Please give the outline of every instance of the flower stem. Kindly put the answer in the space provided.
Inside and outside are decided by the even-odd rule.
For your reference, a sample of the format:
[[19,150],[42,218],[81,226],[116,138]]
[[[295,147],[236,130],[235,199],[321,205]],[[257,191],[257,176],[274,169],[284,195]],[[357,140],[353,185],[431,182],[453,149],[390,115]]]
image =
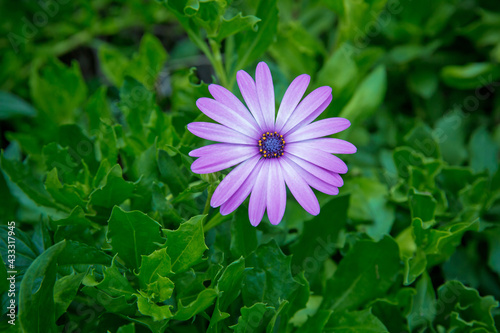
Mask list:
[[210,202],[215,189],[214,186],[215,185],[210,185],[207,190],[208,192],[208,194],[204,209],[203,213],[201,214],[205,215],[208,215],[210,208]]
[[215,41],[209,38],[209,42],[212,50],[213,58],[209,60],[211,60],[216,74],[221,84],[225,87],[229,89],[231,87],[228,87],[228,82],[226,72],[223,64],[222,57],[220,50],[220,45]]

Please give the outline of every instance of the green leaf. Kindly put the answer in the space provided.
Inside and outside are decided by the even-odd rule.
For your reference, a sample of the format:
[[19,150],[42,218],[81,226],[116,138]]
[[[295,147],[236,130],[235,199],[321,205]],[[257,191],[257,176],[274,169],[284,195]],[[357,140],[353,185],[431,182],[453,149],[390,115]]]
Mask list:
[[175,319],[180,320],[187,320],[191,318],[195,315],[203,311],[213,303],[219,292],[216,289],[208,288],[198,294],[197,298],[193,301],[187,305],[183,305],[182,301],[183,300],[179,299],[178,304],[178,309],[174,316]]
[[[55,202],[51,196],[47,191],[40,180],[35,177],[26,163],[6,158],[3,152],[0,157],[0,166],[6,178],[6,180],[12,182],[13,185],[18,187],[22,194],[26,195],[30,199],[38,206],[50,208],[46,211],[55,216],[59,216],[56,211],[61,211],[63,212],[69,210],[65,206]],[[20,197],[13,191],[16,196],[22,202],[25,197]]]
[[371,309],[365,309],[365,310],[349,312],[345,311],[343,312],[334,312],[332,316],[329,319],[324,329],[328,331],[341,333],[358,332],[378,332],[382,333],[384,332],[389,332],[382,322],[375,316],[371,313]]
[[412,219],[416,218],[416,217],[420,218],[424,222],[429,222],[434,220],[434,216],[436,208],[436,200],[430,195],[425,193],[421,193],[411,188],[409,198],[410,208]]
[[84,277],[85,273],[81,273],[77,274],[73,274],[65,276],[57,280],[54,286],[55,317],[56,319],[60,317],[67,309],[75,297],[78,291],[80,285]]
[[361,83],[350,100],[340,113],[339,117],[347,118],[352,122],[359,121],[366,118],[378,109],[384,99],[387,87],[386,68],[382,65],[380,65],[371,72]]
[[254,268],[246,272],[244,280],[244,286],[242,290],[243,300],[246,305],[253,304],[257,302],[264,302],[278,309],[281,300],[287,299],[300,285],[297,281],[293,279],[291,272],[291,256],[285,256],[274,240],[266,244],[259,246],[256,251],[246,258],[245,264],[247,268]]
[[431,129],[426,125],[422,123],[417,123],[415,127],[404,137],[405,142],[416,151],[421,153],[425,156],[429,157],[440,158],[441,154],[440,151],[439,146],[433,137]]
[[143,84],[146,87],[151,90],[156,87],[156,81],[163,68],[164,63],[167,59],[167,52],[158,38],[146,32],[142,38],[139,47],[139,51],[133,57],[128,67],[119,69],[124,72],[124,75],[129,75],[133,77]]
[[453,165],[461,165],[463,161],[467,158],[468,152],[465,146],[465,122],[461,120],[466,115],[457,110],[448,115],[443,117],[436,122],[433,134],[439,145],[444,162],[445,161]]
[[118,328],[117,333],[135,333],[135,324],[133,323],[130,324],[121,326],[122,327]]
[[356,178],[346,185],[346,190],[351,192],[350,201],[348,211],[348,216],[353,219],[361,221],[373,221],[373,224],[362,227],[368,235],[377,240],[381,239],[390,232],[395,218],[394,206],[388,202],[388,193],[387,186],[374,179],[362,178]]
[[164,243],[164,239],[160,236],[160,226],[157,222],[141,212],[137,211],[125,212],[119,207],[115,206],[112,211],[111,216],[108,222],[108,229],[106,237],[111,244],[114,251],[118,253],[119,257],[130,267],[135,269],[139,269],[141,262],[141,256],[150,254],[159,247],[159,245]]
[[158,280],[159,277],[165,277],[172,273],[171,266],[171,261],[166,251],[166,247],[161,249],[157,250],[147,256],[143,255],[142,257],[142,261],[138,276],[142,289],[146,289],[147,285],[151,284]]
[[36,110],[32,106],[22,99],[17,96],[5,91],[0,91],[0,120],[10,119],[16,117],[20,117],[27,116],[32,117],[36,115]]
[[255,16],[249,15],[244,17],[241,12],[229,19],[222,18],[219,29],[215,34],[211,35],[210,34],[207,36],[213,39],[218,43],[221,43],[221,41],[230,36],[251,28],[256,32],[256,24],[262,20]]
[[111,297],[119,297],[123,296],[126,300],[130,300],[134,297],[135,289],[131,285],[129,281],[117,268],[115,260],[113,260],[111,266],[104,269],[104,278],[98,283],[93,275],[87,275],[84,280],[84,285],[91,287],[95,287],[100,290],[101,290]]
[[86,244],[74,241],[68,240],[66,242],[66,246],[60,253],[58,259],[58,263],[60,267],[64,266],[85,265],[110,265],[112,262],[112,257],[100,250],[94,246],[90,246]]
[[278,19],[278,11],[276,3],[276,0],[260,0],[255,16],[261,19],[258,25],[258,31],[247,31],[243,34],[236,35],[236,48],[238,56],[237,61],[234,68],[237,70],[244,68],[260,57],[273,42],[277,31]]
[[393,284],[399,274],[400,267],[399,251],[396,242],[391,238],[386,236],[378,242],[363,240],[358,241],[340,262],[332,278],[327,282],[322,307],[338,311],[353,309],[376,297],[382,296]]
[[464,286],[461,282],[455,281],[449,281],[438,288],[438,303],[441,307],[436,317],[435,323],[443,325],[446,327],[461,327],[465,332],[477,328],[483,328],[490,332],[497,332],[494,321],[492,311],[500,305],[492,296],[481,297],[479,293],[476,289]]
[[72,208],[76,206],[86,207],[86,202],[82,198],[80,192],[75,185],[61,184],[59,179],[57,169],[53,168],[47,175],[44,186],[56,202],[63,204],[69,208]]
[[174,195],[177,195],[183,191],[188,185],[188,180],[182,171],[180,167],[178,161],[180,157],[176,155],[177,158],[175,159],[171,156],[165,150],[159,149],[158,152],[158,167],[162,178],[167,184]]
[[438,87],[438,77],[434,71],[430,70],[423,69],[419,69],[411,72],[408,78],[408,85],[411,90],[425,99],[429,99],[436,91]]
[[23,331],[32,332],[36,332],[57,331],[55,312],[54,293],[54,285],[56,281],[57,262],[58,256],[65,247],[67,242],[63,241],[52,246],[35,259],[26,272],[21,283],[19,302],[19,312],[18,317],[19,323]]
[[497,64],[489,63],[471,63],[461,66],[452,66],[454,65],[445,66],[441,71],[441,77],[445,84],[456,89],[476,89],[486,85],[500,78],[500,69]]
[[217,289],[221,292],[218,298],[219,305],[220,311],[225,311],[232,302],[238,297],[241,290],[242,283],[244,275],[245,267],[245,262],[244,258],[240,258],[233,262],[226,267],[222,273],[217,283]]
[[90,195],[90,204],[93,205],[108,208],[121,204],[125,200],[131,197],[137,184],[124,180],[122,174],[122,170],[119,164],[115,164],[109,171],[97,189],[94,190]]
[[246,257],[253,251],[257,248],[258,244],[257,237],[257,229],[252,226],[251,225],[248,220],[248,213],[242,210],[237,210],[231,223],[231,239],[230,248],[231,254],[235,257],[241,256]]
[[164,230],[167,240],[166,239],[167,252],[171,259],[172,263],[172,270],[176,273],[180,273],[185,271],[202,260],[203,253],[208,249],[205,244],[204,238],[203,225],[206,215],[200,215],[194,217],[187,221],[181,224],[177,230]]
[[244,258],[240,258],[230,264],[225,268],[217,282],[217,289],[219,291],[215,307],[210,321],[209,330],[217,331],[218,328],[217,323],[229,317],[229,313],[224,312],[228,307],[239,295],[241,290],[245,267],[245,262]]
[[60,124],[73,122],[75,115],[74,110],[82,104],[87,96],[87,88],[82,76],[78,61],[73,61],[71,67],[67,67],[57,59],[51,59],[40,71],[35,68],[32,69],[29,82],[30,86],[31,96],[37,109],[42,111],[54,122]]
[[316,280],[325,260],[329,258],[335,251],[337,246],[339,233],[345,226],[347,219],[347,210],[349,206],[349,196],[332,197],[321,209],[321,213],[309,221],[304,223],[303,231],[297,241],[290,246],[290,250],[292,254],[292,266],[294,271],[302,270],[305,271],[305,276],[312,284]]
[[172,307],[172,305],[159,305],[145,297],[139,294],[136,294],[137,300],[137,304],[139,312],[144,315],[152,317],[154,321],[158,321],[169,320],[173,316],[170,310]]
[[316,83],[319,85],[326,85],[331,87],[333,99],[336,103],[330,107],[335,108],[336,114],[340,113],[341,108],[347,104],[358,82],[358,69],[355,61],[350,56],[346,56],[344,45],[343,45],[327,59],[317,75],[317,79]]
[[436,315],[436,297],[431,279],[427,273],[424,273],[419,279],[416,285],[417,294],[413,296],[413,306],[411,312],[408,317],[408,323],[412,332],[422,327],[429,327],[432,323]]
[[135,79],[129,76],[125,76],[124,83],[120,89],[120,99],[119,106],[125,116],[128,126],[132,131],[134,133],[143,136],[144,124],[148,123],[151,114],[154,108],[156,108],[154,96],[153,92],[151,91]]
[[122,86],[124,78],[123,69],[128,67],[129,61],[120,51],[106,44],[102,44],[99,48],[97,53],[99,61],[99,63],[104,74],[115,86],[120,87]]
[[142,37],[138,52],[133,55],[132,59],[128,59],[118,50],[108,45],[104,44],[99,48],[98,55],[102,69],[107,78],[117,87],[122,87],[124,80],[127,75],[132,77],[140,82],[149,89],[153,89],[155,87],[157,76],[162,71],[163,65],[167,58],[167,54],[161,42],[153,35],[147,33]]
[[475,172],[480,172],[486,169],[493,175],[498,169],[498,154],[499,148],[493,141],[490,135],[485,127],[480,127],[473,133],[469,143],[470,165]]
[[[350,40],[359,39],[360,32],[360,27],[366,29],[374,19],[373,16],[377,17],[384,7],[387,1],[388,0],[365,0],[354,3],[348,0],[338,1],[335,3],[331,0],[326,1],[336,10],[340,19],[339,30],[337,38],[337,43],[341,43]],[[366,36],[367,32],[361,31],[361,38],[370,38]],[[362,39],[361,43],[365,43]],[[360,41],[355,40],[359,43]]]
[[266,305],[265,303],[256,303],[249,307],[245,307],[247,306],[241,308],[241,315],[238,319],[238,323],[230,327],[237,333],[248,333],[260,331],[263,331],[267,324],[266,317],[269,317],[269,313],[274,312],[274,308]]

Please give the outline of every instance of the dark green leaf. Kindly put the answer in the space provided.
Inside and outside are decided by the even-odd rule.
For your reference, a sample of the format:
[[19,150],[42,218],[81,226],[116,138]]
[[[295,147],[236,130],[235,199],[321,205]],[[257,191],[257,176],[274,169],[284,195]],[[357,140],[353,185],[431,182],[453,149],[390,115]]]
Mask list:
[[56,309],[53,295],[54,293],[54,285],[56,281],[57,262],[58,256],[65,247],[67,242],[63,241],[56,244],[47,250],[34,260],[26,272],[22,281],[21,286],[19,300],[19,312],[18,317],[22,330],[29,332],[36,332],[57,331],[56,320]]
[[191,218],[189,221],[183,222],[177,230],[164,230],[167,239],[166,244],[167,248],[167,252],[171,259],[172,265],[172,270],[176,273],[180,273],[185,271],[202,260],[202,255],[208,248],[206,247],[204,239],[203,224],[206,215],[201,215]]
[[357,242],[340,263],[332,278],[327,283],[322,308],[327,308],[339,311],[343,310],[354,309],[360,305],[376,297],[381,297],[391,287],[399,273],[401,267],[400,263],[398,246],[392,238],[387,236],[378,242],[362,240]]
[[164,243],[164,239],[160,236],[160,225],[155,221],[143,213],[138,211],[125,212],[120,207],[114,206],[109,222],[108,230],[106,237],[111,244],[114,251],[118,253],[119,257],[130,267],[135,269],[139,269],[141,262],[141,256],[150,254],[162,244]]

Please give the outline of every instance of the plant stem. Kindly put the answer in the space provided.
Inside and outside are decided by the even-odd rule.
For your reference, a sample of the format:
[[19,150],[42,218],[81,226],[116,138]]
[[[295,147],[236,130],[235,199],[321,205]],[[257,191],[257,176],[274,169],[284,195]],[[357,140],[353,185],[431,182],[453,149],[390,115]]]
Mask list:
[[202,214],[204,215],[208,215],[210,208],[210,203],[214,190],[215,190],[213,185],[210,185],[207,190],[208,192],[207,200],[205,205],[204,210]]
[[221,84],[222,85],[227,88],[230,89],[230,87],[228,87],[228,82],[226,72],[223,64],[222,57],[220,52],[220,48],[219,44],[215,41],[209,38],[209,42],[212,50],[213,58],[212,64],[214,68],[216,74]]

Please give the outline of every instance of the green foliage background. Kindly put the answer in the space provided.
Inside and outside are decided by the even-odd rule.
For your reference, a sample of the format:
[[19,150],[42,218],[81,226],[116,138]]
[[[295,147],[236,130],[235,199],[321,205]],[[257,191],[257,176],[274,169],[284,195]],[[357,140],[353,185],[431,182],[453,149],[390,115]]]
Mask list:
[[[0,142],[2,149],[0,161],[0,247],[3,263],[0,267],[1,331],[23,332],[496,332],[500,321],[500,180],[499,162],[500,132],[500,2],[493,0],[261,0],[89,1],[46,0],[0,2]],[[264,59],[271,67],[278,102],[292,78],[305,72],[313,77],[309,91],[323,84],[333,87],[333,102],[321,117],[341,116],[352,120],[351,128],[338,136],[358,146],[357,154],[344,157],[350,169],[338,197],[318,194],[322,208],[318,217],[308,216],[290,195],[284,220],[276,227],[264,221],[256,228],[250,227],[246,204],[226,218],[205,203],[223,175],[195,175],[190,170],[189,150],[207,143],[186,131],[187,122],[207,120],[195,106],[196,99],[208,95],[207,83],[218,82],[238,95],[234,74],[242,68],[253,74],[256,63]],[[7,323],[8,287],[6,276],[15,265],[17,317],[15,327]],[[16,262],[8,258],[8,231],[15,231]],[[7,227],[7,221],[16,221],[16,229]]]

